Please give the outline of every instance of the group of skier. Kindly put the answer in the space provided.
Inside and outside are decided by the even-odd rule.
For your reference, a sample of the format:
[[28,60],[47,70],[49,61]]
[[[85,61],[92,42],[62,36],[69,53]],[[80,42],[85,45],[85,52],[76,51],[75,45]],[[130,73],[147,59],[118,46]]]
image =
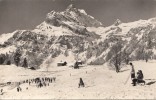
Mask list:
[[[49,86],[49,83],[55,82],[56,78],[57,77],[47,77],[43,78],[37,77],[39,78],[29,79],[25,80],[21,82],[15,82],[18,83],[17,86],[17,92],[21,92],[22,90],[23,89],[19,86],[24,83],[28,83],[30,85],[34,85],[35,84],[37,88],[40,88],[44,86]],[[28,90],[28,87],[26,87],[26,90]]]

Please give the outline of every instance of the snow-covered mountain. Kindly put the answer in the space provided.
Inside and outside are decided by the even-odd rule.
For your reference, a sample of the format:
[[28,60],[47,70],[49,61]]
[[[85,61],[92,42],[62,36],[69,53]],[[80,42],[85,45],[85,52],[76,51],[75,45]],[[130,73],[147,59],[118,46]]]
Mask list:
[[50,62],[51,66],[55,66],[57,61],[64,61],[73,62],[76,60],[81,60],[89,64],[103,64],[113,58],[115,54],[113,50],[116,49],[120,49],[116,52],[121,54],[122,58],[128,57],[132,60],[145,59],[146,55],[151,58],[156,58],[155,42],[156,40],[155,36],[156,30],[156,17],[148,20],[141,20],[134,22],[126,23],[122,23],[119,19],[115,21],[113,25],[107,27],[103,27],[102,23],[98,21],[93,17],[87,14],[84,10],[75,8],[73,5],[70,5],[65,11],[59,12],[52,11],[46,15],[46,20],[39,25],[33,30],[17,30],[12,33],[4,34],[0,35],[0,54],[1,52],[0,58],[5,58],[6,61],[0,63],[6,63],[9,59],[13,64],[14,60],[13,58],[16,50],[20,50],[21,55],[21,59],[20,63],[22,64],[23,58],[27,58],[29,66],[37,68],[43,67]]
[[[116,54],[114,50],[114,49],[118,49],[117,51],[118,55],[119,53],[122,55],[120,55],[123,60],[121,61],[124,61],[128,55],[129,60],[135,60],[150,59],[155,59],[155,46],[156,36],[155,38],[156,32],[156,23],[155,18],[151,18],[153,19],[145,20],[141,20],[133,22],[127,23],[122,23],[120,22],[122,21],[118,20],[112,25],[108,27],[102,28],[100,26],[99,30],[90,28],[91,31],[94,32],[99,32],[100,29],[101,31],[101,38],[97,40],[96,46],[95,44],[94,47],[98,47],[98,55],[94,57],[94,60],[92,60],[92,64],[103,64],[103,63],[108,61],[113,58]],[[119,24],[116,24],[117,23]]]

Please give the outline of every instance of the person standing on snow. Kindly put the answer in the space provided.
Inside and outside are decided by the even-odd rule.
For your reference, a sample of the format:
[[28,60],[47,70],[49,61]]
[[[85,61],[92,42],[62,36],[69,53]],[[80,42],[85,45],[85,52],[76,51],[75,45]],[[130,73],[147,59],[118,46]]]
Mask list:
[[1,89],[1,92],[3,92],[3,89]]
[[78,88],[80,88],[80,86],[84,87],[85,86],[83,81],[81,77],[80,79]]
[[135,71],[134,66],[131,62],[130,64],[131,68],[131,78],[133,86],[137,85],[136,84],[135,73]]
[[131,62],[130,64],[131,68],[131,79],[134,78],[135,78],[135,71],[134,66]]
[[17,87],[17,92],[19,92],[19,87]]

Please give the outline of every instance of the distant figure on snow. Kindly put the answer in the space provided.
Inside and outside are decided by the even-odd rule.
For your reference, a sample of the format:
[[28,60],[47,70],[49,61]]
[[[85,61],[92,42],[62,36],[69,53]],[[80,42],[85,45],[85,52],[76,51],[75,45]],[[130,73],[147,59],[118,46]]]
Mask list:
[[0,95],[3,95],[3,89],[1,89]]
[[1,89],[1,94],[3,91],[3,89]]
[[17,92],[19,92],[19,88],[17,88]]
[[84,87],[85,86],[83,81],[81,77],[80,80],[78,89],[79,87],[80,89],[80,86]]

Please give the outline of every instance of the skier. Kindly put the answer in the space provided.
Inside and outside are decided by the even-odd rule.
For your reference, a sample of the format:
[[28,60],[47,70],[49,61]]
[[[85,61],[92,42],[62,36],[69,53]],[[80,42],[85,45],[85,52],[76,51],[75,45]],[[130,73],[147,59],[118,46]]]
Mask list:
[[50,83],[52,83],[52,78],[50,78]]
[[28,80],[26,80],[26,83],[28,83]]
[[144,78],[143,74],[141,70],[138,70],[136,80],[137,78],[137,83],[144,83],[145,85],[145,81],[142,79]]
[[44,78],[42,78],[42,81],[44,81]]
[[3,95],[3,89],[1,89],[1,91],[0,95]]
[[3,89],[1,89],[1,94],[3,91]]
[[17,92],[19,92],[19,86],[17,89]]
[[133,86],[137,85],[136,84],[135,74],[135,70],[133,65],[134,64],[130,63],[131,67],[131,78]]
[[80,78],[79,87],[77,88],[80,88],[80,86],[84,87],[84,83],[82,79],[83,78]]

